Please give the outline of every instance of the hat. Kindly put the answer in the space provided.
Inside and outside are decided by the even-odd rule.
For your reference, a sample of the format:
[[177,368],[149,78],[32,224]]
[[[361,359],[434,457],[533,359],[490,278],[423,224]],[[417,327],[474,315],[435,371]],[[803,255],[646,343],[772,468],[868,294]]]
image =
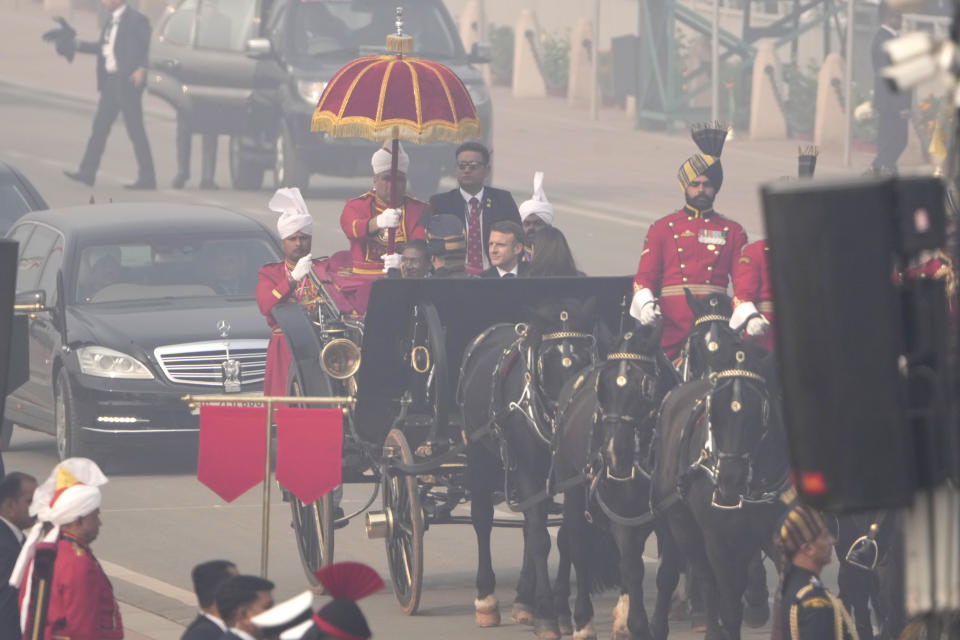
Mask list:
[[806,147],[798,147],[798,176],[801,178],[813,178],[819,151],[815,145],[809,145]]
[[678,180],[684,190],[697,176],[705,175],[717,191],[721,188],[723,180],[723,171],[720,162],[720,156],[730,128],[725,124],[720,122],[696,124],[691,127],[691,135],[701,152],[687,159],[681,166],[678,172]]
[[818,511],[804,504],[798,503],[788,511],[781,524],[776,541],[777,546],[786,557],[792,558],[804,544],[814,542],[826,528],[822,517]]
[[466,242],[463,222],[456,216],[449,214],[435,214],[430,216],[423,222],[426,232],[426,239],[431,256],[445,256],[459,254],[465,255],[466,249]]
[[[333,563],[315,572],[316,578],[333,599],[316,613],[312,618],[313,626],[306,629],[301,637],[305,640],[333,637],[342,640],[368,640],[372,635],[365,618],[355,601],[365,597],[383,588],[385,584],[375,570],[361,563],[351,562]],[[295,637],[291,628],[291,635],[287,635],[284,640]]]
[[552,226],[554,218],[554,211],[552,206],[548,201],[542,186],[543,184],[544,173],[539,171],[535,172],[533,186],[533,195],[531,199],[524,202],[520,205],[519,209],[521,220],[526,220],[529,216],[534,215],[541,219],[546,224]]
[[307,590],[251,618],[251,622],[259,628],[268,636],[277,636],[290,629],[302,626],[301,636],[309,624],[313,615],[312,607],[314,596],[313,591]]
[[281,239],[285,239],[298,232],[302,232],[308,235],[312,235],[313,227],[313,220],[298,187],[292,188],[282,188],[277,190],[268,203],[268,209],[281,214],[278,219],[277,224],[278,233]]
[[[392,149],[386,145],[374,153],[371,162],[374,176],[391,170],[392,158]],[[399,152],[397,170],[402,173],[407,173],[410,162],[409,157],[404,150],[401,144],[398,141],[398,148]]]

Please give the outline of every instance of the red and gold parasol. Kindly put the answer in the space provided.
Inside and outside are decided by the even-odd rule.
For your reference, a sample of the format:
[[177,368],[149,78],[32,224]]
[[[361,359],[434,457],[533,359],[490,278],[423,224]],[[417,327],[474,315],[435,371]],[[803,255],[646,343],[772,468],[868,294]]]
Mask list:
[[[366,56],[350,62],[335,74],[321,96],[312,118],[311,131],[325,132],[334,137],[360,137],[377,141],[393,140],[393,165],[391,171],[391,184],[395,182],[399,139],[419,144],[435,141],[458,142],[481,136],[480,121],[469,93],[457,75],[446,66],[432,61],[406,56],[413,48],[413,38],[402,32],[402,8],[397,8],[397,33],[388,35],[386,46],[396,54]],[[394,230],[390,229],[387,252],[392,254],[394,247]],[[392,186],[389,205],[393,208],[396,204]]]

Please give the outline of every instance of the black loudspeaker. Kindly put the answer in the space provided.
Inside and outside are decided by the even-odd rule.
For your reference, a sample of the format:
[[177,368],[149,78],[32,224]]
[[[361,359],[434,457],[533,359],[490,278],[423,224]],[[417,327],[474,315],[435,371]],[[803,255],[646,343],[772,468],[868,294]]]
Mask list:
[[11,348],[14,320],[13,310],[17,271],[18,243],[7,240],[0,240],[0,365],[0,417],[2,417],[5,405],[6,396],[8,392],[8,374],[13,361]]
[[770,267],[775,306],[776,347],[783,387],[784,414],[797,490],[808,504],[831,511],[891,508],[909,505],[917,485],[915,440],[907,426],[907,384],[900,371],[905,351],[903,302],[893,280],[898,261],[899,220],[896,181],[865,179],[840,182],[776,182],[761,189],[770,250]]

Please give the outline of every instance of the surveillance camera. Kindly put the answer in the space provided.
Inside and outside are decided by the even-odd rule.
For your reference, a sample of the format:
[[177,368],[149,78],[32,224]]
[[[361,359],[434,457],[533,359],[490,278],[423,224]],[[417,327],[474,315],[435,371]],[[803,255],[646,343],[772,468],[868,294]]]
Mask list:
[[914,32],[890,40],[884,43],[883,48],[889,56],[892,63],[897,64],[918,56],[929,55],[934,47],[934,41],[931,35],[925,32]]
[[901,63],[888,66],[882,72],[883,77],[887,79],[893,88],[898,91],[904,91],[910,89],[935,75],[939,69],[936,59],[928,54]]

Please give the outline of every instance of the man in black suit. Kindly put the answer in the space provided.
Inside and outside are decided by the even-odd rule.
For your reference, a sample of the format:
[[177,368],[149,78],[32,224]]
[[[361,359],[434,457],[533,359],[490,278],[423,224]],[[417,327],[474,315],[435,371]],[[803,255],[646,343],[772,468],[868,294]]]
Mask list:
[[491,267],[479,275],[484,278],[514,278],[524,275],[530,264],[520,260],[525,246],[523,229],[518,223],[511,221],[499,221],[492,226],[488,245]]
[[889,174],[896,173],[897,161],[907,145],[910,110],[912,102],[912,92],[896,92],[882,75],[883,69],[891,63],[889,57],[883,48],[884,43],[897,37],[902,21],[901,14],[890,8],[885,1],[879,5],[880,26],[872,41],[871,52],[875,76],[873,105],[877,115],[877,154],[872,164],[872,168],[875,173]]
[[202,563],[195,566],[192,571],[192,579],[195,591],[201,611],[197,617],[190,625],[181,636],[181,640],[219,640],[227,632],[227,627],[217,607],[215,596],[219,587],[231,577],[237,575],[237,569],[233,563],[223,560],[215,560]]
[[430,204],[434,214],[450,214],[458,217],[465,224],[467,243],[466,270],[468,274],[478,274],[491,265],[487,250],[491,229],[496,222],[503,220],[521,223],[518,207],[509,191],[484,186],[490,171],[490,152],[481,142],[469,141],[459,146],[456,152],[458,188],[445,193],[437,194],[430,198]]
[[255,616],[273,607],[274,603],[272,592],[274,585],[271,581],[256,576],[244,575],[237,575],[229,578],[218,587],[215,598],[216,605],[228,628],[227,632],[222,636],[223,640],[264,640],[263,632],[250,620]]
[[156,189],[156,180],[153,162],[143,120],[142,100],[145,84],[150,32],[149,20],[143,14],[126,5],[126,0],[100,0],[109,17],[98,42],[76,42],[76,51],[97,55],[97,85],[100,97],[89,140],[77,172],[64,171],[68,178],[93,186],[109,133],[116,118],[121,113],[134,150],[138,166],[138,180],[126,187],[132,189]]
[[21,636],[17,589],[7,584],[21,549],[24,539],[23,530],[33,525],[35,519],[29,514],[29,509],[37,483],[36,479],[26,474],[11,471],[0,480],[0,638],[17,638]]

